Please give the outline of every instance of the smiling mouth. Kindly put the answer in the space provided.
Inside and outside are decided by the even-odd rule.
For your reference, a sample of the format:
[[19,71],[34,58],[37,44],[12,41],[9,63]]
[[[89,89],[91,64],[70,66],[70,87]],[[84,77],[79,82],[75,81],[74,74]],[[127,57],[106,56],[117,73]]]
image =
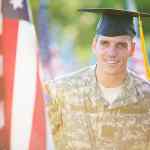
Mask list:
[[118,64],[120,62],[116,61],[106,61],[107,64]]

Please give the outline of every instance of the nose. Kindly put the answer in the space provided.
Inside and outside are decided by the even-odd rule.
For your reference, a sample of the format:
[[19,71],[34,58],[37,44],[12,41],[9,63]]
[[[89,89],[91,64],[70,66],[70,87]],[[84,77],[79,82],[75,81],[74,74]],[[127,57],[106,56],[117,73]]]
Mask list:
[[110,47],[107,52],[108,54],[108,56],[112,57],[116,57],[117,53],[117,51],[115,47]]

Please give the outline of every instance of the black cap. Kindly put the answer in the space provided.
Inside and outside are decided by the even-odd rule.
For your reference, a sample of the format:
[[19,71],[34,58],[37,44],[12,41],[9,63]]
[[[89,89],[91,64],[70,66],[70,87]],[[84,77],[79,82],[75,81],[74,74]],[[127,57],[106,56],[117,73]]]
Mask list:
[[135,32],[133,22],[133,17],[139,17],[137,16],[146,17],[150,17],[150,14],[148,13],[142,12],[130,11],[118,9],[102,8],[85,8],[83,9],[79,9],[80,12],[84,12],[95,13],[99,15],[102,14],[102,18],[100,20],[97,25],[96,31],[96,35],[112,36],[127,35],[134,36],[135,34]]

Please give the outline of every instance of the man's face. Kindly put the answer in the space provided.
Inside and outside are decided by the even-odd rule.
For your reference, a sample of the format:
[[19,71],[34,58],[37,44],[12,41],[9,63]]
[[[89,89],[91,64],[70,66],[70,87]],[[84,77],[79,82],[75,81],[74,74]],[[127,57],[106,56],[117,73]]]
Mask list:
[[93,42],[93,49],[96,56],[97,62],[97,64],[100,70],[101,71],[108,74],[112,74],[124,73],[126,70],[128,57],[130,56],[131,52],[134,48],[134,43],[132,42],[132,38],[129,36],[117,36],[113,37],[101,36],[94,41],[96,42]]

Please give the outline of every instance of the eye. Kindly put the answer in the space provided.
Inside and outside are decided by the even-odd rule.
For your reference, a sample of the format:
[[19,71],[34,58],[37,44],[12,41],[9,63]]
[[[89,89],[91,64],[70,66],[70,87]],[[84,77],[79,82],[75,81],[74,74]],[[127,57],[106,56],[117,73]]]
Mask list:
[[124,49],[128,48],[128,44],[124,42],[121,42],[117,43],[116,47],[120,49]]
[[109,42],[104,40],[102,40],[101,42],[100,40],[100,45],[103,47],[108,47],[109,46]]

